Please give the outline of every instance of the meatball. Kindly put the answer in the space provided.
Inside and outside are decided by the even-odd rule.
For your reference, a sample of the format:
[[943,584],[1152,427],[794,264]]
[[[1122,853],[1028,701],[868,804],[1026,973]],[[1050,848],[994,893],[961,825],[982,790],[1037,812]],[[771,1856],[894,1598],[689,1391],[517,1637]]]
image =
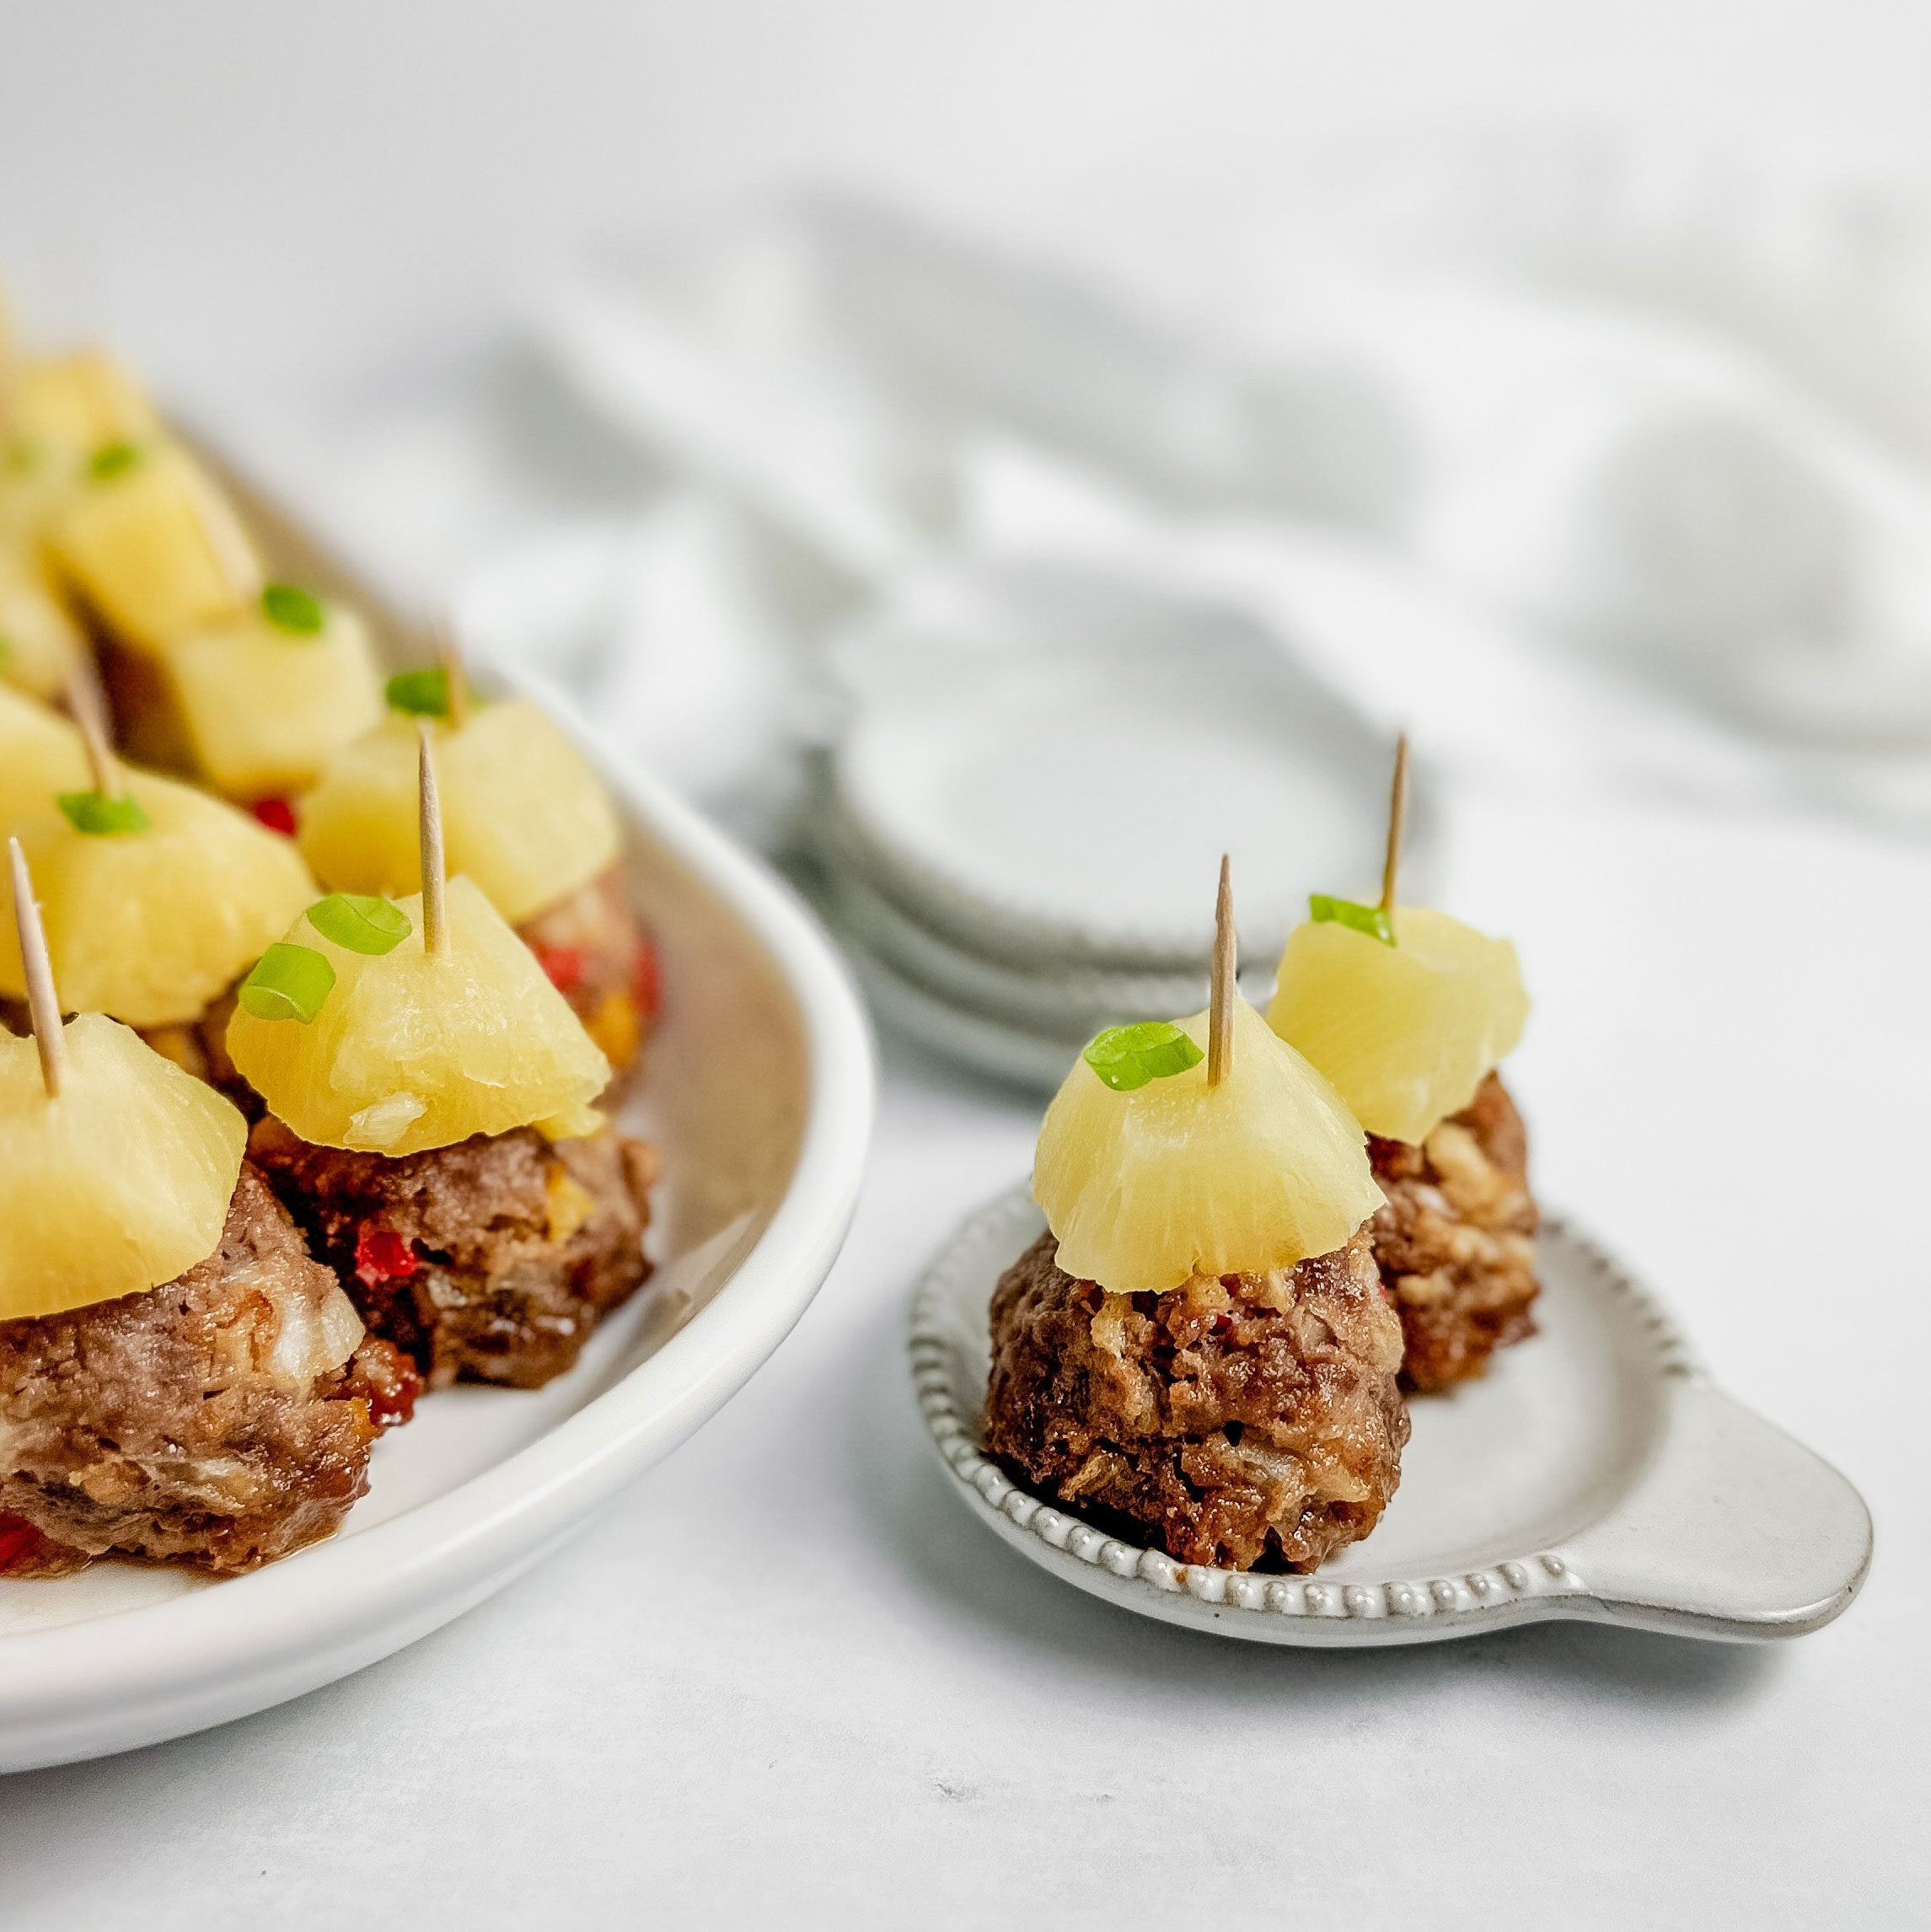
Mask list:
[[56,1574],[112,1552],[183,1562],[221,1573],[247,1570],[329,1535],[366,1488],[369,1450],[380,1429],[363,1389],[376,1379],[394,1389],[389,1417],[407,1414],[406,1366],[380,1341],[370,1341],[333,1275],[311,1258],[298,1232],[254,1167],[244,1164],[217,1252],[174,1281],[155,1289],[42,1318],[0,1323],[0,1571]]
[[1375,1248],[1384,1285],[1402,1322],[1405,1344],[1403,1382],[1414,1391],[1437,1391],[1483,1373],[1494,1351],[1535,1333],[1531,1307],[1539,1291],[1532,1248],[1538,1214],[1526,1183],[1526,1134],[1520,1116],[1499,1078],[1491,1072],[1467,1108],[1440,1123],[1421,1146],[1369,1137],[1370,1158],[1387,1199],[1372,1223]]
[[1384,1300],[1365,1229],[1340,1249],[1268,1276],[1199,1277],[1167,1294],[1116,1295],[1059,1269],[1054,1237],[1045,1234],[1000,1279],[991,1305],[992,1364],[984,1425],[988,1450],[1024,1481],[1130,1540],[1156,1542],[1177,1559],[1220,1567],[1309,1570],[1372,1530],[1396,1487],[1410,1422],[1397,1381],[1403,1346],[1399,1324]]
[[552,1144],[531,1128],[396,1158],[310,1145],[270,1115],[252,1130],[249,1153],[347,1291],[371,1330],[405,1351],[434,1388],[462,1378],[534,1388],[571,1367],[602,1314],[625,1301],[650,1272],[641,1246],[657,1162],[652,1148],[609,1130]]
[[655,1020],[659,998],[657,957],[654,945],[631,911],[619,867],[614,866],[517,929],[612,1065],[614,1091],[626,1088]]

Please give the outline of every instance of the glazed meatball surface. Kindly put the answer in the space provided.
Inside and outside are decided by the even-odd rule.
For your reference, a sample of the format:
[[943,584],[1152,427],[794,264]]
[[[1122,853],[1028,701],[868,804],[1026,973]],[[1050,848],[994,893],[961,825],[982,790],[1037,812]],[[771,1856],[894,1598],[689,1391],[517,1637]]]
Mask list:
[[1410,1424],[1397,1380],[1403,1344],[1399,1324],[1383,1297],[1365,1230],[1343,1248],[1269,1276],[1199,1278],[1167,1294],[1120,1296],[1059,1269],[1055,1238],[1046,1233],[1000,1279],[991,1305],[992,1364],[984,1425],[987,1448],[1022,1480],[1133,1541],[1155,1543],[1183,1562],[1307,1570],[1372,1530],[1396,1487]]
[[625,1301],[650,1272],[641,1246],[657,1159],[650,1146],[609,1130],[552,1144],[530,1128],[397,1158],[312,1146],[271,1115],[252,1130],[249,1153],[343,1284],[373,1333],[389,1339],[411,1358],[433,1388],[464,1378],[534,1388],[572,1366],[601,1315]]
[[1369,1136],[1369,1157],[1388,1201],[1372,1222],[1375,1248],[1384,1285],[1402,1322],[1405,1346],[1403,1383],[1415,1391],[1434,1392],[1483,1373],[1494,1350],[1535,1334],[1531,1307],[1539,1291],[1532,1249],[1538,1212],[1527,1185],[1526,1135],[1520,1116],[1498,1076],[1490,1073],[1466,1110],[1440,1123],[1421,1146]]
[[186,1562],[220,1573],[249,1569],[329,1534],[366,1488],[369,1449],[379,1430],[367,1401],[344,1369],[353,1350],[368,1375],[394,1380],[396,1366],[367,1344],[333,1274],[312,1259],[298,1231],[254,1167],[244,1164],[217,1252],[168,1285],[44,1318],[0,1323],[0,1567],[15,1574],[60,1572],[111,1552]]

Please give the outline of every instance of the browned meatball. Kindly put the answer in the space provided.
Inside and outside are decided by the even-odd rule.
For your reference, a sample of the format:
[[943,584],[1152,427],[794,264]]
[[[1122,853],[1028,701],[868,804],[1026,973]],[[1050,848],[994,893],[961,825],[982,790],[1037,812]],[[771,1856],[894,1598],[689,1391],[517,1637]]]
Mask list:
[[993,1359],[984,1426],[988,1448],[1027,1483],[1134,1541],[1152,1541],[1183,1561],[1245,1570],[1257,1564],[1306,1571],[1372,1530],[1396,1487],[1410,1422],[1396,1380],[1401,1358],[1400,1326],[1384,1300],[1365,1229],[1342,1248],[1272,1276],[1198,1278],[1167,1294],[1115,1295],[1059,1269],[1055,1239],[1046,1234],[1000,1278],[991,1308]]
[[625,1301],[650,1271],[641,1246],[657,1159],[651,1147],[610,1131],[553,1144],[529,1128],[397,1158],[311,1146],[271,1115],[253,1129],[249,1153],[343,1283],[373,1332],[392,1341],[412,1358],[433,1388],[464,1378],[534,1388],[572,1366],[601,1314]]
[[656,947],[631,911],[620,867],[614,866],[517,929],[611,1064],[614,1091],[625,1089],[654,1023],[659,1002],[658,963]]
[[1388,1201],[1372,1223],[1375,1248],[1384,1284],[1401,1319],[1405,1339],[1404,1383],[1416,1391],[1436,1391],[1483,1373],[1494,1351],[1535,1333],[1531,1307],[1538,1292],[1532,1248],[1538,1213],[1526,1183],[1526,1135],[1520,1117],[1499,1078],[1491,1072],[1467,1109],[1440,1123],[1422,1146],[1369,1137],[1370,1159]]
[[[329,1535],[366,1487],[368,1451],[379,1430],[365,1397],[350,1390],[345,1366],[361,1331],[333,1274],[311,1258],[298,1232],[254,1168],[244,1164],[217,1251],[172,1284],[41,1318],[0,1322],[0,1567],[18,1574],[59,1572],[111,1552],[184,1561],[220,1573],[248,1569]],[[372,1346],[364,1366],[372,1376],[388,1372]]]

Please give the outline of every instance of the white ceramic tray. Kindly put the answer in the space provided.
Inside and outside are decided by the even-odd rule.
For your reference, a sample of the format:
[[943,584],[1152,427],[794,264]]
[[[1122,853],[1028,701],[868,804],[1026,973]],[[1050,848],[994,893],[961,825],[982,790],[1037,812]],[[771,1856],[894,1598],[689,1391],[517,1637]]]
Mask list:
[[[464,1387],[426,1398],[413,1421],[376,1446],[370,1490],[334,1538],[252,1575],[212,1583],[177,1570],[105,1561],[67,1579],[0,1580],[0,1771],[101,1755],[221,1723],[308,1691],[392,1653],[473,1606],[537,1563],[615,1489],[672,1450],[729,1398],[786,1334],[830,1269],[852,1214],[869,1136],[873,1087],[872,1047],[855,993],[816,924],[785,886],[646,777],[604,766],[627,823],[626,866],[635,901],[652,923],[664,962],[665,1011],[641,1097],[624,1119],[659,1142],[666,1160],[649,1242],[658,1270],[642,1294],[599,1330],[577,1369],[538,1393]],[[327,589],[344,581],[266,506],[249,502],[279,569]],[[405,641],[397,654],[426,663],[429,650]]]
[[1188,1564],[1114,1538],[1018,1488],[981,1451],[977,1428],[989,1370],[988,1308],[997,1276],[1043,1231],[1042,1214],[1022,1188],[990,1204],[957,1232],[915,1291],[909,1323],[913,1377],[932,1441],[963,1501],[1006,1543],[1068,1582],[1126,1609],[1226,1635],[1280,1644],[1359,1645],[1443,1640],[1550,1618],[1582,1618],[1698,1637],[1745,1641],[1797,1636],[1827,1624],[1851,1602],[1871,1559],[1871,1520],[1859,1493],[1831,1466],[1724,1394],[1695,1363],[1668,1318],[1644,1290],[1586,1240],[1557,1223],[1539,1238],[1539,1336],[1500,1355],[1488,1377],[1450,1395],[1415,1398],[1400,1487],[1375,1534],[1311,1576],[1259,1575]]

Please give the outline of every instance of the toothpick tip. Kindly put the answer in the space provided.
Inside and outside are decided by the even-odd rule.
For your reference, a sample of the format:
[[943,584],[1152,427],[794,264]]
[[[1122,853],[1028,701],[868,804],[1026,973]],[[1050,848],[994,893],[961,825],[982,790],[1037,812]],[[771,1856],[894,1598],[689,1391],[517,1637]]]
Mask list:
[[49,1098],[59,1097],[64,1069],[65,1040],[47,944],[24,853],[17,836],[8,835],[8,848],[16,926],[30,1026],[37,1047],[44,1088]]
[[1231,1071],[1234,1006],[1237,994],[1237,947],[1232,907],[1230,855],[1223,853],[1220,861],[1215,910],[1215,935],[1210,987],[1208,1067],[1208,1085],[1217,1087]]

